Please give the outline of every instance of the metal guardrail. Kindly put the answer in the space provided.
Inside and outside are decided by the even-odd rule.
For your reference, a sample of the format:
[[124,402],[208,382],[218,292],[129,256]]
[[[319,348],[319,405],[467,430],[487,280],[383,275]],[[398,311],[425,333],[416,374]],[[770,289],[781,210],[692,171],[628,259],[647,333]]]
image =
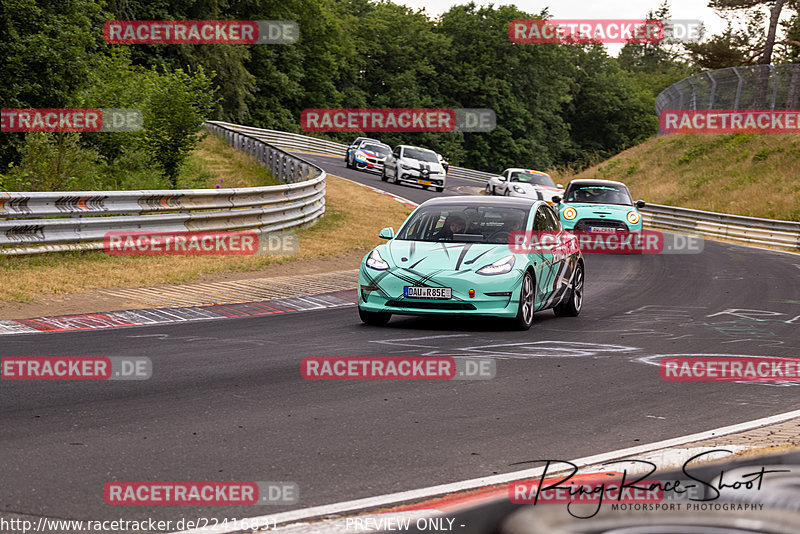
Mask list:
[[650,227],[740,242],[788,249],[796,251],[800,250],[800,222],[796,222],[756,218],[653,204],[649,204],[641,210],[643,223]]
[[[714,238],[722,238],[734,241],[796,250],[800,249],[800,223],[784,221],[754,218],[652,204],[648,204],[642,211],[643,221],[650,227],[702,235]],[[214,123],[265,141],[286,150],[315,152],[344,158],[346,145],[299,134],[240,126],[227,123]],[[447,176],[485,183],[493,174],[469,169],[451,166]]]
[[101,250],[103,236],[111,231],[160,232],[250,230],[267,233],[311,223],[325,212],[325,170],[251,136],[219,124],[206,124],[207,128],[214,134],[224,137],[232,146],[253,156],[273,173],[284,185],[243,188],[121,191],[37,192],[0,192],[0,255],[18,255],[69,250]]
[[[290,151],[312,152],[344,158],[347,145],[310,136],[273,130],[248,127],[222,122],[213,121],[209,123],[230,128],[264,141],[274,146]],[[449,177],[485,183],[495,174],[450,165],[447,176]]]

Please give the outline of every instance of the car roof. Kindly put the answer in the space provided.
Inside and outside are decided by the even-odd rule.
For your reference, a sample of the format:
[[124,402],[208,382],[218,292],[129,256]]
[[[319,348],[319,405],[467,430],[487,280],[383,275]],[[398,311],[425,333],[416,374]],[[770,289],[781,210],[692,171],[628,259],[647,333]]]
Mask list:
[[550,175],[549,174],[542,171],[532,170],[534,169],[516,168],[508,168],[507,171],[514,172],[519,172],[542,175],[550,177]]
[[432,152],[436,154],[436,152],[431,149],[426,148],[417,146],[409,145],[397,145],[396,149],[397,148],[410,148],[422,150]]
[[538,200],[515,197],[499,197],[476,195],[464,195],[462,196],[456,196],[438,197],[425,201],[422,205],[472,205],[501,206],[521,208],[525,208],[529,209],[537,203],[546,204]]
[[576,179],[571,181],[569,185],[600,185],[615,185],[619,186],[628,187],[623,183],[618,181],[597,179]]
[[372,139],[363,139],[360,144],[363,145],[368,143],[370,144],[383,146],[389,148],[391,151],[391,147],[385,143]]

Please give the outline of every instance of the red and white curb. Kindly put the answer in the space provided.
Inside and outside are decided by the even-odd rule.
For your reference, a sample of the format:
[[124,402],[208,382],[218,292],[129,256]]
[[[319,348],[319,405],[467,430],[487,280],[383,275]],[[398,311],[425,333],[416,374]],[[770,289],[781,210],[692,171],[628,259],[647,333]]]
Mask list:
[[[376,530],[371,522],[370,528],[358,530],[341,515],[348,515],[364,518],[383,518],[432,517],[507,496],[507,485],[512,482],[539,478],[545,472],[543,466],[535,468],[373,497],[250,518],[250,522],[273,525],[270,531],[291,534],[302,532],[325,534],[343,532],[360,532]],[[747,431],[800,417],[800,409],[764,418],[653,443],[590,456],[570,461],[585,473],[608,470],[601,467],[612,460],[633,459],[648,459],[659,463],[659,469],[670,469],[678,467],[689,458],[702,450],[684,446],[692,443],[726,435]],[[178,534],[230,534],[241,529],[218,526],[217,527],[184,531]],[[556,475],[569,469],[556,470],[552,466],[548,471],[548,475]],[[636,466],[626,466],[628,473],[636,474]],[[376,509],[394,507],[383,513],[375,513]],[[737,447],[725,446],[729,450],[735,451]],[[324,519],[334,515],[339,517],[329,520]]]

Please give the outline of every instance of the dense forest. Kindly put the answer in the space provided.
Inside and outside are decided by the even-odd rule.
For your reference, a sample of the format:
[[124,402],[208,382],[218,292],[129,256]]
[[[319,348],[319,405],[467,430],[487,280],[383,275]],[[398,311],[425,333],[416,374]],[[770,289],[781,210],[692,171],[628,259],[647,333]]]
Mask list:
[[[146,129],[137,133],[91,134],[0,134],[0,186],[36,189],[89,187],[104,189],[131,185],[126,177],[157,168],[173,178],[183,153],[165,153],[164,146],[172,136],[184,135],[206,117],[261,127],[299,132],[299,118],[303,109],[328,107],[493,108],[497,114],[497,128],[489,133],[443,133],[381,134],[387,144],[405,142],[428,146],[446,155],[455,164],[494,172],[508,166],[581,168],[638,143],[656,133],[655,96],[668,85],[705,68],[744,63],[764,39],[764,27],[752,13],[770,2],[732,0],[718,9],[750,18],[749,30],[733,30],[692,47],[668,43],[625,45],[618,57],[611,57],[602,45],[515,44],[508,39],[508,23],[515,19],[548,18],[549,12],[526,13],[513,6],[456,5],[437,18],[390,2],[370,0],[230,0],[0,0],[3,39],[0,45],[0,100],[3,108],[142,108]],[[292,45],[109,45],[101,32],[106,20],[135,20],[293,20],[300,26],[300,40]],[[669,6],[666,2],[640,17],[669,19]],[[790,38],[779,59],[787,62],[798,54]],[[354,134],[332,134],[331,139],[347,140]],[[787,32],[797,34],[796,13]]]

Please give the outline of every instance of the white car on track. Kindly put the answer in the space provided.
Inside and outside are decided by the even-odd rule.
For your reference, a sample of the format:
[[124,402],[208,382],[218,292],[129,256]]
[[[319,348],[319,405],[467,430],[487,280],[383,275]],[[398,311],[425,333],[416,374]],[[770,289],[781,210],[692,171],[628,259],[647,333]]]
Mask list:
[[552,196],[563,196],[564,189],[561,184],[556,185],[548,174],[540,171],[520,168],[508,168],[500,175],[492,177],[487,183],[485,193],[489,195],[510,196],[543,200],[552,205]]
[[404,145],[398,145],[385,161],[381,176],[383,181],[392,180],[395,184],[408,183],[420,185],[426,189],[432,187],[438,192],[443,192],[446,181],[446,171],[439,159],[439,155],[435,152],[426,148]]

